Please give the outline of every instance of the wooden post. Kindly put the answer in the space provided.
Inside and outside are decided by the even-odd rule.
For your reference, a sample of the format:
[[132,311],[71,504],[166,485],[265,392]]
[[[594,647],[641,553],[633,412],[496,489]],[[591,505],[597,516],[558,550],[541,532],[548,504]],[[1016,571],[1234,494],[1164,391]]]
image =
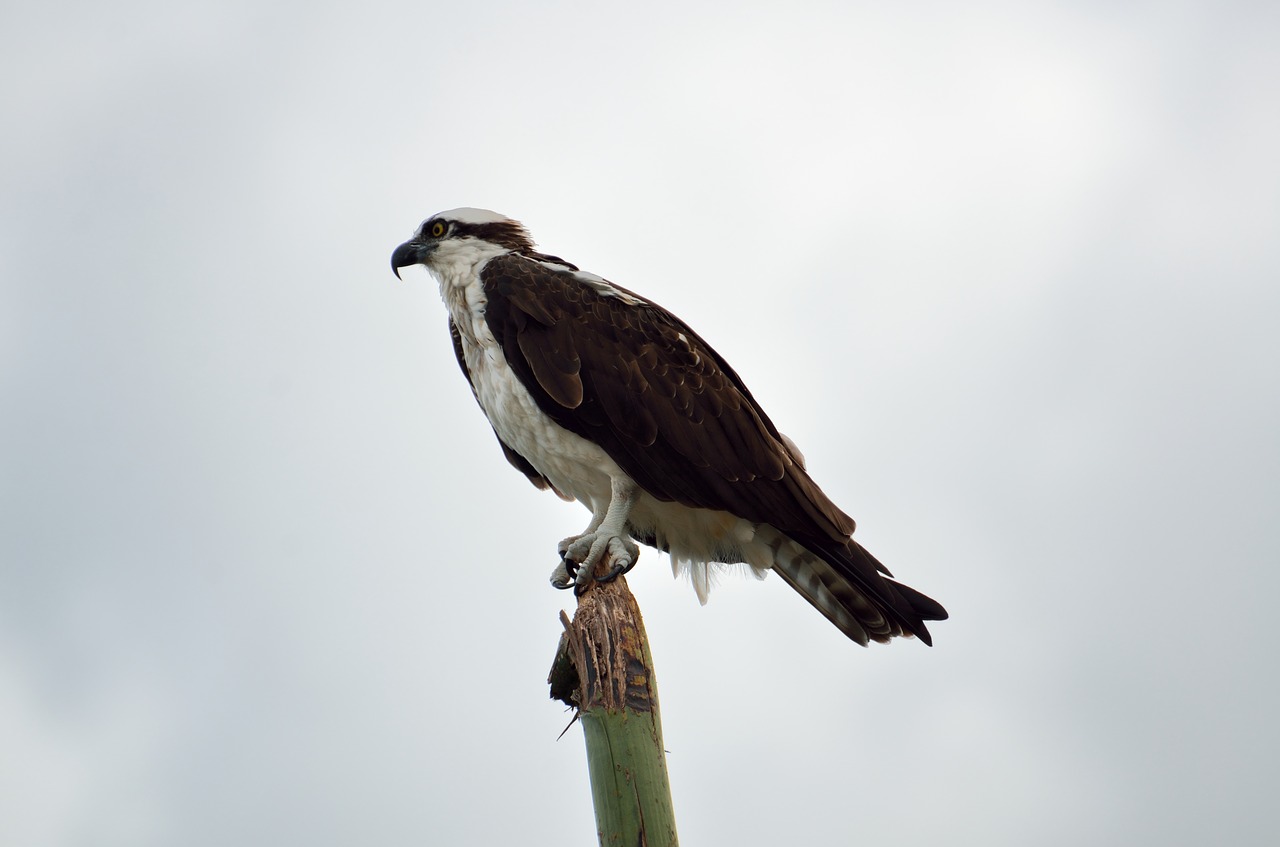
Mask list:
[[594,584],[581,596],[572,622],[562,611],[560,616],[565,628],[548,681],[552,696],[576,708],[583,726],[599,840],[602,847],[674,847],[678,844],[662,739],[658,701],[652,661],[639,610],[623,576],[610,582]]

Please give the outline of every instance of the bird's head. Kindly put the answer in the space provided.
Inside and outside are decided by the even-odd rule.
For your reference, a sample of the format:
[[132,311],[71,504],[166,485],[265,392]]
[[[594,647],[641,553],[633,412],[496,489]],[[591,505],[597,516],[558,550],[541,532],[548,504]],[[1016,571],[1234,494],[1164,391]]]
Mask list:
[[399,269],[420,263],[435,272],[453,263],[473,263],[481,259],[510,252],[532,251],[534,245],[523,225],[516,221],[491,211],[471,208],[461,208],[437,214],[425,220],[410,239],[396,248],[391,257],[393,272],[399,277]]

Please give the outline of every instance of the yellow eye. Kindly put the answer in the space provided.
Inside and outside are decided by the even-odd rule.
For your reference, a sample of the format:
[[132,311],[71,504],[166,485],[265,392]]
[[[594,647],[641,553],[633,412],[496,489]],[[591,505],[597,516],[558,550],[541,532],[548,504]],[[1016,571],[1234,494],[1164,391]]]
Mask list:
[[442,221],[435,221],[430,228],[430,233],[432,237],[437,238],[441,237],[445,234],[447,227]]

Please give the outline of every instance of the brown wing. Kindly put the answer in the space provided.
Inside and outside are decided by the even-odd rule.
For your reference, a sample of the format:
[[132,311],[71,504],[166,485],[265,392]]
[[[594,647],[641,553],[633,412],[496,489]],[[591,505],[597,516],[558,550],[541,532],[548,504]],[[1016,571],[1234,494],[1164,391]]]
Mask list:
[[651,496],[693,507],[724,510],[755,522],[769,523],[802,543],[844,545],[855,523],[821,492],[737,375],[710,346],[689,327],[662,307],[624,290],[584,282],[570,270],[561,270],[513,253],[490,261],[481,273],[488,301],[486,319],[509,363],[544,412],[563,427],[598,444]]

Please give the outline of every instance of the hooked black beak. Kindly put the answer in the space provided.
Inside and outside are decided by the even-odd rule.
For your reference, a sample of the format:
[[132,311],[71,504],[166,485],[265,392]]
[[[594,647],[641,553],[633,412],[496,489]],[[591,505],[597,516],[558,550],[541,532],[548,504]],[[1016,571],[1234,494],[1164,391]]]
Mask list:
[[394,251],[391,258],[391,265],[396,277],[400,278],[399,268],[424,263],[427,258],[435,249],[435,244],[426,243],[410,240],[398,246]]

